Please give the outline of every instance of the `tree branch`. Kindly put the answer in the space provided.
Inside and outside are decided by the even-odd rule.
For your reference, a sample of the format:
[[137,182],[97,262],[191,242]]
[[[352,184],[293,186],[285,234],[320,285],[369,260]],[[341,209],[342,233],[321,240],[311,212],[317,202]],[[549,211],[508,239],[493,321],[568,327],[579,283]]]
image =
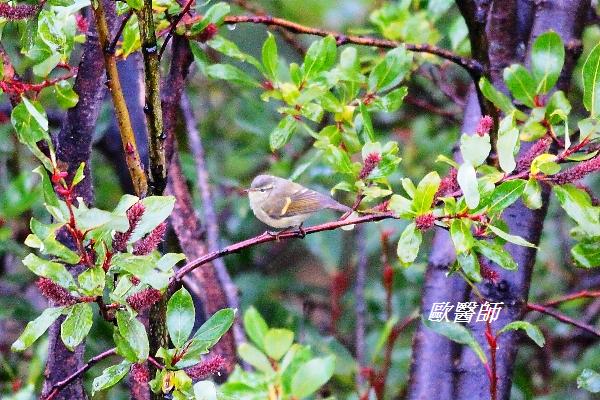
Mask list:
[[545,302],[543,305],[547,307],[552,307],[562,303],[582,298],[593,298],[600,297],[600,291],[592,291],[584,290],[582,291],[565,295],[553,300]]
[[55,383],[52,387],[50,391],[47,395],[42,397],[43,400],[53,400],[58,393],[65,387],[74,380],[79,377],[88,370],[94,365],[104,359],[108,357],[116,354],[116,348],[112,348],[93,357],[88,360],[89,361],[66,378],[60,381]]
[[549,315],[560,321],[580,328],[596,336],[600,337],[600,331],[592,326],[585,323],[572,318],[551,308],[541,305],[532,303],[528,303],[526,307],[528,310],[532,310]]
[[[277,234],[273,234],[267,232],[252,238],[230,245],[219,250],[211,252],[203,256],[189,262],[180,269],[171,280],[170,284],[172,285],[180,281],[186,275],[195,269],[207,263],[230,254],[264,243],[280,240],[284,240],[303,237],[302,233],[298,231],[288,231]],[[349,218],[321,224],[305,228],[303,228],[303,233],[306,235],[323,231],[334,230],[345,226],[379,221],[387,219],[398,219],[392,212],[384,212],[386,213],[373,214],[351,219]]]

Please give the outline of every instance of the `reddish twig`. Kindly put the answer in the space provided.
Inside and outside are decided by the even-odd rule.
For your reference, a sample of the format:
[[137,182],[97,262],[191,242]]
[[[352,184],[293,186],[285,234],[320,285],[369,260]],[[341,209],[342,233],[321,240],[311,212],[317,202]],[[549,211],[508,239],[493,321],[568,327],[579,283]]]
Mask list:
[[168,43],[173,35],[173,33],[179,23],[183,18],[189,11],[191,6],[195,0],[188,0],[183,9],[182,10],[171,23],[168,28],[167,35],[160,49],[158,58],[161,59],[164,52]]
[[488,343],[489,348],[490,352],[490,362],[485,364],[486,371],[488,375],[490,382],[490,396],[491,400],[497,400],[497,381],[498,383],[497,374],[496,352],[497,348],[497,336],[494,335],[491,329],[491,323],[486,319],[486,327],[485,336]]
[[48,395],[43,398],[43,400],[51,400],[65,387],[78,377],[84,373],[89,369],[95,364],[104,359],[115,354],[116,354],[116,348],[112,348],[93,357],[89,359],[87,363],[70,375],[64,379],[54,384]]
[[208,253],[203,256],[189,262],[180,269],[171,280],[170,285],[180,281],[184,276],[195,269],[211,261],[225,256],[263,243],[286,239],[303,237],[303,234],[311,234],[323,231],[334,230],[349,225],[380,221],[386,219],[394,219],[398,217],[392,212],[384,212],[386,213],[371,214],[357,218],[340,220],[335,221],[309,227],[303,229],[303,232],[295,231],[282,232],[277,235],[266,232],[257,236],[231,245],[219,250]]
[[551,316],[560,321],[565,323],[570,324],[584,330],[596,336],[600,337],[600,331],[592,326],[567,316],[551,308],[542,305],[531,303],[527,303],[527,309],[537,311]]
[[584,298],[591,298],[600,297],[600,291],[594,291],[584,290],[582,291],[565,295],[549,301],[542,304],[547,307],[553,307],[559,304],[577,299]]

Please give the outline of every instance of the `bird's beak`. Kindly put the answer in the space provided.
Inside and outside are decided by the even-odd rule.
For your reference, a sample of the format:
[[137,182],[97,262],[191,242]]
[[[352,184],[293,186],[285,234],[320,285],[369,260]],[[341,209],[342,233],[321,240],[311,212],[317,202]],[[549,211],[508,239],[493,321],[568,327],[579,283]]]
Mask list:
[[246,188],[248,189],[243,189],[243,190],[244,193],[248,193],[256,190],[252,188]]

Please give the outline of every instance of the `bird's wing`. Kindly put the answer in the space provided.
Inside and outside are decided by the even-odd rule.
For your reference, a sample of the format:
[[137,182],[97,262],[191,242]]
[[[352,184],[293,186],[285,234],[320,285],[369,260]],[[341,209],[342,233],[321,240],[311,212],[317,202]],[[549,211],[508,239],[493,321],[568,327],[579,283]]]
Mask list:
[[270,217],[275,218],[289,217],[297,215],[313,213],[324,208],[330,208],[346,212],[347,208],[329,197],[315,191],[306,188],[300,185],[294,184],[293,186],[289,186],[285,193],[279,192],[275,188],[269,197],[269,207],[263,207],[263,209]]

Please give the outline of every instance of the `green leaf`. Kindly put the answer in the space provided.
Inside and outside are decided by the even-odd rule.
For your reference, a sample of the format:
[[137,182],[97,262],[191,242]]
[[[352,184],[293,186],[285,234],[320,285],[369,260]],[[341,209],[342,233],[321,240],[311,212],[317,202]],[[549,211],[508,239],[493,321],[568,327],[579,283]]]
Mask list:
[[545,153],[539,155],[532,161],[530,169],[532,174],[536,174],[542,172],[547,175],[554,175],[560,171],[560,165],[556,163],[557,156],[552,154]]
[[78,103],[79,97],[72,87],[69,81],[63,80],[54,85],[54,89],[56,96],[57,102],[59,106],[66,109],[74,107]]
[[32,232],[26,239],[25,243],[27,246],[39,249],[41,253],[58,257],[64,262],[68,264],[77,264],[80,260],[80,256],[76,253],[61,243],[56,238],[57,230],[62,227],[62,224],[57,224],[47,225],[40,222],[33,217],[30,222],[30,228]]
[[478,189],[478,185],[475,168],[469,163],[463,163],[459,168],[457,172],[457,181],[463,193],[467,206],[471,209],[475,209],[479,205],[480,199],[480,194]]
[[395,194],[391,196],[388,207],[395,213],[400,217],[404,218],[408,218],[415,214],[412,210],[412,201],[400,195]]
[[437,172],[434,171],[427,174],[419,183],[415,191],[413,202],[413,209],[417,215],[429,212],[432,206],[435,195],[439,187],[441,180]]
[[61,326],[61,338],[66,347],[71,351],[83,341],[88,334],[93,324],[93,311],[91,305],[88,303],[78,303],[70,307],[69,313],[67,315]]
[[543,347],[545,343],[544,337],[540,329],[536,326],[526,321],[514,321],[504,326],[498,333],[498,334],[511,330],[524,330],[529,337],[540,347]]
[[214,383],[210,381],[200,381],[193,385],[194,396],[194,400],[218,400],[217,393],[217,389]]
[[514,64],[504,70],[503,76],[507,86],[514,98],[518,100],[523,104],[531,108],[535,106],[534,98],[536,94],[536,84],[528,70],[518,64]]
[[397,111],[402,104],[405,97],[408,93],[408,89],[405,85],[390,91],[386,94],[382,96],[377,96],[372,104],[373,109],[379,110],[387,113],[391,113]]
[[118,354],[127,360],[133,363],[137,361],[137,356],[135,351],[119,333],[118,331],[118,327],[114,327],[113,334],[113,340],[115,344],[117,354]]
[[132,9],[137,10],[139,11],[142,7],[144,2],[142,1],[144,0],[126,0],[126,2]]
[[527,241],[522,237],[510,234],[504,231],[499,228],[492,225],[488,225],[488,228],[495,234],[499,237],[511,243],[516,244],[522,246],[536,248],[535,245]]
[[278,54],[277,45],[274,36],[268,31],[268,36],[262,47],[262,62],[264,66],[265,72],[268,77],[273,80],[277,80],[278,66]]
[[571,218],[576,221],[582,230],[588,235],[592,237],[600,236],[600,209],[592,205],[590,197],[586,192],[578,188],[572,184],[567,184],[563,185],[555,185],[553,189],[562,207]]
[[303,364],[295,373],[292,379],[291,390],[291,395],[299,399],[305,398],[311,395],[326,383],[327,383],[332,376],[335,370],[335,356],[331,355],[323,358],[315,358]]
[[248,343],[243,343],[238,346],[238,353],[240,358],[260,371],[268,374],[275,373],[266,355],[258,349],[252,345]]
[[538,209],[542,207],[541,187],[539,183],[536,179],[530,178],[525,186],[523,193],[523,202],[528,208],[533,209]]
[[445,321],[437,322],[430,321],[422,316],[422,322],[426,327],[439,334],[440,334],[457,343],[466,345],[470,347],[484,364],[488,361],[481,347],[472,334],[468,329],[458,323]]
[[519,141],[519,131],[514,122],[514,114],[511,114],[503,119],[500,123],[500,126],[498,131],[497,146],[498,157],[500,166],[504,172],[509,173],[513,171],[516,167],[515,154]]
[[84,173],[85,163],[81,162],[77,169],[75,175],[74,173],[73,179],[71,184],[74,186],[80,183],[85,177]]
[[[234,42],[226,39],[223,36],[217,35],[206,43],[207,45],[221,53],[227,56],[244,62],[248,62],[263,73],[264,69],[260,62],[252,56],[241,51]],[[205,67],[209,65],[208,59],[203,59],[198,62],[205,63],[202,68],[202,73],[205,73]]]
[[283,357],[293,343],[294,332],[286,329],[269,329],[266,334],[264,339],[265,347],[266,354],[271,358],[278,361]]
[[92,385],[92,396],[99,391],[107,389],[113,386],[118,383],[121,379],[125,377],[129,371],[131,367],[131,362],[124,360],[120,364],[114,365],[107,368],[103,370],[102,374],[94,379]]
[[583,94],[583,102],[585,107],[590,113],[592,117],[597,117],[600,113],[600,44],[597,44],[590,52],[584,63],[582,70]]
[[210,7],[204,14],[202,19],[191,27],[191,33],[194,35],[200,34],[210,23],[212,23],[218,26],[222,24],[225,17],[230,11],[230,5],[223,2],[219,2]]
[[460,218],[456,218],[451,221],[450,227],[450,233],[455,249],[458,254],[469,252],[472,247],[474,243],[474,240],[470,229],[470,225],[468,221]]
[[205,67],[205,72],[208,77],[215,79],[220,79],[252,87],[259,87],[260,85],[256,80],[240,69],[232,65],[228,64],[213,64]]
[[548,92],[556,83],[560,75],[564,63],[565,51],[561,38],[556,32],[550,31],[544,33],[537,37],[533,44],[531,52],[531,65],[533,77],[537,86],[536,93],[543,94]]
[[248,336],[259,348],[264,349],[264,339],[269,328],[267,324],[263,318],[258,311],[254,307],[250,307],[244,314],[243,321],[245,330]]
[[600,242],[596,239],[592,239],[588,240],[584,240],[574,246],[571,250],[571,254],[576,262],[578,266],[585,268],[595,268],[600,266]]
[[92,268],[89,268],[83,272],[77,277],[79,285],[80,291],[87,296],[100,296],[102,295],[105,283],[105,273],[101,266],[97,266]]
[[457,260],[458,264],[465,274],[470,281],[475,282],[480,282],[482,279],[480,272],[480,265],[476,255],[472,251],[467,253],[461,253],[457,254]]
[[128,243],[133,243],[138,240],[151,231],[168,218],[172,211],[175,203],[175,197],[171,196],[149,196],[141,200],[144,207],[144,212]]
[[408,53],[403,45],[401,45],[387,53],[383,59],[373,68],[368,78],[368,84],[369,92],[383,92],[396,86],[402,81],[412,65],[412,54]]
[[17,134],[19,141],[28,147],[31,152],[42,162],[47,171],[53,171],[52,161],[38,148],[37,142],[44,141],[51,146],[51,141],[48,132],[48,124],[43,107],[37,102],[32,103],[23,96],[23,101],[13,108],[11,115],[11,122]]
[[195,319],[195,310],[192,297],[188,291],[183,287],[172,295],[167,304],[166,321],[167,329],[173,345],[177,348],[181,348],[186,342],[192,331]]
[[404,230],[398,242],[397,250],[397,254],[401,263],[405,266],[411,265],[417,257],[422,240],[422,235],[421,231],[416,229],[415,223],[410,223]]
[[460,146],[461,154],[464,160],[470,163],[475,167],[479,166],[485,162],[491,150],[490,137],[488,134],[481,136],[477,134],[473,135],[463,134],[461,137],[461,142]]
[[476,251],[491,261],[495,263],[501,267],[508,270],[515,270],[519,267],[517,264],[508,251],[507,251],[500,245],[493,242],[481,240],[475,242],[475,247]]
[[592,393],[600,393],[600,374],[590,369],[584,369],[577,379],[577,387],[588,391]]
[[479,85],[482,94],[498,108],[508,115],[515,110],[515,108],[510,99],[505,95],[494,87],[490,81],[485,78],[481,78]]
[[35,274],[39,276],[48,278],[61,286],[70,290],[75,290],[77,287],[72,275],[67,270],[63,264],[42,259],[31,253],[25,257],[22,262],[26,266]]
[[175,265],[179,262],[186,259],[185,255],[181,253],[167,253],[162,256],[156,263],[156,268],[164,272],[168,272],[172,270]]
[[28,323],[23,332],[16,341],[12,344],[11,349],[13,351],[23,351],[32,345],[54,322],[61,314],[65,307],[52,307],[44,310],[41,315],[34,320]]
[[363,128],[364,130],[367,134],[367,136],[371,142],[375,142],[376,138],[375,139],[375,134],[372,123],[370,115],[367,109],[367,108],[363,102],[360,102],[359,107],[360,113],[362,117],[363,123]]
[[146,360],[149,354],[149,344],[148,339],[144,325],[134,317],[126,312],[120,310],[116,312],[118,330],[120,334],[134,351],[139,362]]
[[560,90],[554,92],[548,101],[546,108],[545,116],[549,123],[555,125],[566,119],[571,110],[571,105],[564,92]]
[[303,79],[306,80],[313,77],[320,72],[331,68],[335,62],[337,54],[337,50],[336,41],[334,37],[330,35],[312,43],[306,53],[303,64],[301,68],[303,75]]
[[522,194],[526,185],[526,181],[521,179],[514,179],[505,182],[498,186],[493,192],[489,201],[488,207],[488,213],[499,213],[515,202]]
[[296,130],[298,126],[298,121],[291,116],[287,116],[279,122],[278,126],[271,132],[270,137],[270,146],[272,152],[284,146],[290,139],[293,134]]

